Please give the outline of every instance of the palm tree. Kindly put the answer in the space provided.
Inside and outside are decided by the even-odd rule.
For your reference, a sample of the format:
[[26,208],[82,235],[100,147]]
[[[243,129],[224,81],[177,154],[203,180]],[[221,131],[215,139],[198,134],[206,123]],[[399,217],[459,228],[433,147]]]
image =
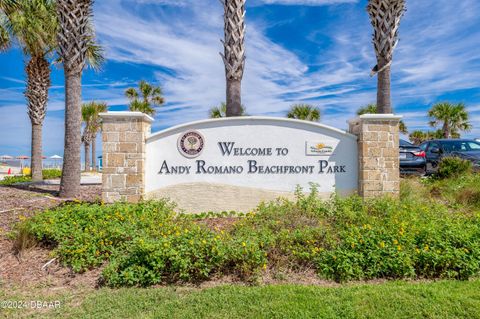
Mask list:
[[128,88],[125,92],[126,97],[130,100],[129,107],[130,111],[138,111],[153,116],[155,112],[154,106],[161,106],[165,103],[162,93],[162,89],[158,86],[154,86],[143,80],[139,84],[139,88],[138,92],[135,88]]
[[[358,116],[366,114],[377,114],[377,105],[375,104],[369,104],[366,106],[362,107],[356,111]],[[399,125],[399,129],[400,133],[407,134],[408,134],[408,129],[404,121],[402,120],[400,120]]]
[[377,60],[377,64],[372,71],[372,76],[378,73],[377,98],[378,112],[382,114],[387,114],[392,113],[391,96],[391,71],[390,67],[392,63],[393,55],[394,50],[398,42],[398,31],[401,19],[406,10],[405,0],[369,0],[367,9],[374,31],[373,38],[373,42]]
[[243,76],[245,64],[245,47],[244,43],[245,33],[245,0],[221,0],[224,6],[224,41],[222,41],[224,48],[224,54],[221,53],[225,67],[226,79],[226,117],[242,116],[241,89],[241,83]]
[[79,193],[81,175],[80,168],[80,150],[82,142],[81,137],[81,92],[82,88],[81,84],[82,74],[88,58],[92,59],[92,67],[97,67],[102,61],[100,46],[95,45],[95,38],[92,23],[92,12],[93,0],[56,0],[59,26],[57,37],[58,45],[58,53],[63,64],[65,79],[65,139],[63,171],[60,188],[60,197],[76,197]]
[[427,140],[427,134],[422,131],[418,130],[414,130],[409,136],[409,139],[412,143],[416,145],[420,145],[422,143]]
[[310,121],[315,122],[319,122],[321,115],[320,111],[318,108],[311,105],[305,104],[297,104],[292,106],[290,110],[287,114],[287,118],[289,118]]
[[[219,105],[221,106],[212,107],[209,111],[209,118],[225,118],[226,116],[227,106],[225,102],[223,102]],[[245,107],[242,104],[241,108],[241,112],[240,116],[247,116]]]
[[442,130],[444,138],[459,137],[461,131],[469,131],[472,127],[469,121],[469,115],[465,108],[465,105],[462,103],[454,104],[446,102],[436,104],[429,110],[428,115],[431,119],[430,124],[432,127],[436,127],[442,122]]
[[90,122],[91,142],[92,158],[92,162],[93,170],[96,171],[96,140],[98,133],[101,129],[101,119],[99,115],[100,113],[107,112],[108,110],[108,106],[106,102],[92,102],[94,111]]
[[46,115],[49,88],[51,84],[50,77],[50,64],[47,59],[48,55],[52,53],[56,46],[56,34],[57,24],[54,0],[17,0],[13,8],[13,1],[2,1],[0,3],[4,16],[0,18],[0,47],[6,49],[9,45],[10,39],[15,38],[28,60],[25,70],[27,75],[27,87],[25,93],[28,104],[28,114],[32,125],[31,146],[31,165],[33,182],[43,180],[42,171],[42,136],[43,122]]
[[82,142],[84,146],[85,155],[84,153],[85,168],[85,172],[90,170],[90,146],[92,138],[91,126],[95,110],[94,106],[91,101],[91,103],[87,103],[82,105],[82,119],[85,125],[82,136]]

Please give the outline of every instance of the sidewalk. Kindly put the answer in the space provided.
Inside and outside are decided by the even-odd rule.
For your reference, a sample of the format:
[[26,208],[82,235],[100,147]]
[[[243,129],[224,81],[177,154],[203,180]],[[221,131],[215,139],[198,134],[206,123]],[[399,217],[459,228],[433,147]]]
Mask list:
[[[98,185],[102,183],[102,175],[100,174],[92,174],[86,173],[88,174],[82,174],[81,181],[81,185]],[[60,185],[60,179],[57,179],[53,180],[45,180],[43,183],[46,185]]]

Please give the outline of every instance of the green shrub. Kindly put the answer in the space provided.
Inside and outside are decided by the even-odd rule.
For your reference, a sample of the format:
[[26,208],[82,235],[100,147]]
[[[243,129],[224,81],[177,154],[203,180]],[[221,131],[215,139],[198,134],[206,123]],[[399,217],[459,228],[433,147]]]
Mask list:
[[[7,176],[2,180],[0,181],[0,185],[6,186],[10,186],[18,183],[22,183],[31,182],[32,180],[31,175],[25,176],[27,175],[23,175],[19,176]],[[58,169],[45,169],[41,172],[43,173],[43,178],[44,180],[61,178],[62,174],[62,171]]]
[[172,223],[173,215],[173,207],[169,202],[147,202],[136,205],[120,203],[112,205],[92,204],[88,203],[70,204],[38,214],[26,222],[30,233],[34,235],[37,239],[48,244],[53,243],[55,247],[54,253],[66,264],[70,266],[75,271],[79,272],[99,266],[105,261],[110,260],[111,255],[118,251],[124,251],[134,239],[155,234],[161,230],[162,223]]
[[110,286],[146,286],[166,282],[195,282],[205,280],[214,272],[220,269],[225,259],[225,251],[221,241],[217,240],[214,233],[199,227],[186,228],[172,227],[174,235],[157,238],[143,237],[137,238],[131,242],[124,252],[113,258],[113,262],[106,267],[103,273],[103,277]]
[[203,281],[214,276],[232,275],[247,282],[254,281],[267,267],[275,271],[315,269],[320,277],[340,281],[386,278],[448,278],[467,279],[480,273],[480,213],[474,200],[470,206],[463,206],[454,196],[478,184],[478,175],[468,175],[456,179],[428,181],[411,186],[424,188],[422,194],[435,187],[450,194],[440,200],[417,195],[410,191],[404,191],[401,200],[386,198],[365,201],[355,196],[344,198],[334,197],[326,201],[317,199],[315,188],[309,196],[298,193],[296,201],[280,200],[262,204],[253,212],[247,213],[230,227],[219,229],[205,226],[198,218],[225,215],[209,214],[194,217],[175,213],[173,204],[164,201],[133,204],[118,203],[113,205],[91,204],[71,204],[43,212],[19,225],[19,236],[32,235],[37,241],[54,246],[54,254],[65,264],[77,272],[107,264],[102,273],[103,282],[110,286],[147,286],[162,283]]
[[472,164],[470,161],[456,157],[446,157],[441,160],[439,164],[438,169],[436,176],[441,179],[457,177],[464,175],[471,172],[472,168]]
[[5,176],[3,180],[0,181],[0,185],[4,186],[8,186],[13,185],[19,183],[23,183],[32,181],[30,176]]
[[43,178],[44,180],[53,179],[57,179],[62,177],[62,171],[59,169],[45,169],[41,172],[43,173]]

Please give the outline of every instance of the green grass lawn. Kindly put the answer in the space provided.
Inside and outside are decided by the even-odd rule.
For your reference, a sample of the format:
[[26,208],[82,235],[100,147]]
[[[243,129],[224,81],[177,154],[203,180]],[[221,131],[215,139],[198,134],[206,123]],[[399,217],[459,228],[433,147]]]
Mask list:
[[[104,289],[79,293],[70,293],[46,297],[37,296],[33,299],[61,300],[62,305],[59,310],[43,312],[28,310],[2,310],[5,318],[29,317],[44,318],[163,318],[303,318],[425,318],[480,318],[480,279],[471,281],[446,281],[422,283],[414,282],[388,282],[380,284],[352,284],[334,287],[284,285],[251,287],[236,285],[230,285],[200,290],[180,287],[139,289],[140,288]],[[20,298],[13,292],[0,292],[1,299]]]

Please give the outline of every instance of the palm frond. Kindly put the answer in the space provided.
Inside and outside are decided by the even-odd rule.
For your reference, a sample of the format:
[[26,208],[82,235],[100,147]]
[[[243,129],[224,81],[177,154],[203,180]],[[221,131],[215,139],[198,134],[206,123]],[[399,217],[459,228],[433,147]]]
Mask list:
[[366,114],[376,114],[377,112],[377,105],[375,104],[369,104],[357,110],[357,114],[358,116]]
[[129,88],[125,91],[125,95],[130,101],[129,109],[132,111],[139,111],[152,116],[156,113],[154,107],[163,105],[165,101],[162,95],[161,87],[153,85],[144,80],[139,81],[139,86],[138,90],[134,88]]
[[0,17],[1,31],[0,31],[4,48],[7,38],[5,32],[9,33],[9,38],[14,38],[26,55],[37,56],[43,56],[53,51],[56,46],[57,23],[55,5],[54,0],[19,0],[2,5],[6,9],[2,9],[3,14]]
[[129,88],[125,91],[125,95],[128,99],[133,100],[137,99],[139,95],[136,89],[134,88]]
[[287,114],[287,118],[297,119],[302,120],[317,122],[320,120],[321,114],[319,108],[306,104],[297,104],[292,106],[290,110]]
[[7,19],[5,15],[1,12],[0,13],[0,51],[6,51],[11,45],[11,40],[10,35],[8,31]]
[[103,64],[104,64],[105,60],[104,51],[103,47],[95,42],[94,38],[90,38],[88,42],[86,53],[86,59],[87,65],[91,68],[96,71],[100,71]]

